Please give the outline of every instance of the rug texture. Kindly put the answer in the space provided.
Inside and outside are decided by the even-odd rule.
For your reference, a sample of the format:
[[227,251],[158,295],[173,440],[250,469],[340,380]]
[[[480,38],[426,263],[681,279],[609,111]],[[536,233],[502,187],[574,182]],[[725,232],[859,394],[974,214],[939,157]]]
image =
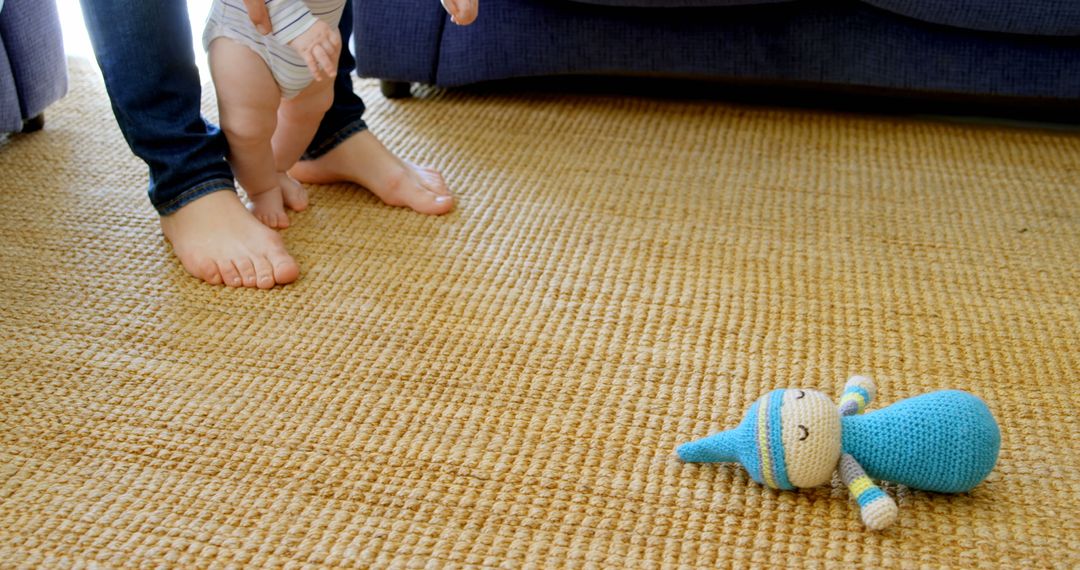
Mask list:
[[[1080,556],[1080,137],[1073,133],[631,96],[422,90],[413,100],[386,101],[373,82],[358,82],[374,130],[395,153],[443,171],[460,201],[454,214],[431,218],[384,205],[366,191],[347,185],[314,186],[310,211],[294,215],[283,237],[303,268],[299,282],[269,291],[214,288],[189,277],[170,253],[145,194],[146,168],[128,152],[94,67],[72,61],[72,94],[48,111],[45,131],[0,141],[0,566],[352,567],[944,567],[1077,568]],[[736,465],[682,465],[673,453],[678,444],[736,424],[754,398],[776,387],[808,387],[838,396],[848,375],[874,375],[880,406],[935,389],[960,388],[983,397],[1002,427],[1002,454],[988,479],[969,493],[948,496],[886,485],[901,507],[898,522],[885,532],[867,532],[843,485],[785,493],[758,486]]]

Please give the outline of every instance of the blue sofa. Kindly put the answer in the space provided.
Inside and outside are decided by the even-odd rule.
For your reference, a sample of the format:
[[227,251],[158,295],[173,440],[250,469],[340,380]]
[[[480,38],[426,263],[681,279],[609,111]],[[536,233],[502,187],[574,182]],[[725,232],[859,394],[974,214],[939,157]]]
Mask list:
[[505,78],[559,75],[636,75],[718,79],[763,84],[826,87],[935,97],[957,95],[1051,103],[1075,107],[1080,101],[1080,0],[481,0],[479,20],[467,27],[453,26],[437,0],[384,0],[353,2],[358,75],[383,79],[383,91],[390,96],[407,95],[409,82],[455,86]]
[[68,85],[66,61],[56,3],[52,0],[0,0],[0,132],[29,132],[43,128],[45,108],[66,94]]

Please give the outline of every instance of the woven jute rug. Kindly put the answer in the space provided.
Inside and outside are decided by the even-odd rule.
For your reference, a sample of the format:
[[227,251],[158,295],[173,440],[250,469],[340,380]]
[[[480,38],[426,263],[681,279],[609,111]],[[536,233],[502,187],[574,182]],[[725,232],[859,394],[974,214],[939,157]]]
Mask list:
[[[1076,568],[1080,555],[1080,136],[1064,132],[634,96],[422,90],[413,100],[386,101],[373,82],[358,82],[375,132],[397,154],[443,170],[460,202],[454,214],[431,218],[388,206],[349,185],[313,186],[311,210],[297,215],[283,237],[304,271],[298,283],[269,291],[211,288],[186,275],[170,253],[145,194],[146,168],[128,153],[93,65],[73,61],[71,95],[48,110],[45,131],[0,141],[0,566],[299,567],[943,567]],[[886,485],[901,507],[898,522],[885,532],[867,532],[843,484],[785,493],[757,486],[737,465],[682,465],[673,452],[678,444],[737,424],[750,402],[775,387],[809,387],[837,396],[854,372],[876,377],[879,406],[938,388],[964,389],[984,398],[1003,430],[1000,460],[988,479],[969,493],[949,496]]]

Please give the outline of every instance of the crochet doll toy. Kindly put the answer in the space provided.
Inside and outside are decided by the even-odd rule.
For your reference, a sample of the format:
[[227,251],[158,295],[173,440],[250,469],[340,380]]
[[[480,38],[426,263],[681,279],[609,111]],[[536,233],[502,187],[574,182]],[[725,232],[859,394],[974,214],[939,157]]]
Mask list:
[[861,518],[868,528],[879,531],[892,523],[897,517],[897,505],[872,479],[891,481],[916,489],[946,493],[966,492],[984,480],[996,463],[1000,445],[1000,431],[985,402],[967,392],[951,390],[934,392],[906,399],[876,411],[862,414],[876,393],[872,379],[857,375],[848,380],[838,408],[825,394],[814,390],[778,389],[764,395],[752,404],[741,423],[735,428],[678,447],[679,458],[687,462],[740,462],[754,481],[778,489],[805,488],[828,484],[836,470],[860,506]]

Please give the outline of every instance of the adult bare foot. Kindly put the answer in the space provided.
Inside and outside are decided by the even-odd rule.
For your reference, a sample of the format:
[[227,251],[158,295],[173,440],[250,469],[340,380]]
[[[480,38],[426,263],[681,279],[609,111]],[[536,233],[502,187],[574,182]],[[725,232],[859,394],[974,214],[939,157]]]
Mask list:
[[299,266],[286,251],[281,236],[261,223],[246,209],[236,194],[231,191],[224,190],[202,196],[174,213],[161,218],[162,230],[185,269],[194,276],[214,285],[223,284],[233,287],[256,287],[263,289],[295,281],[299,274]]
[[405,206],[424,214],[441,215],[454,210],[454,200],[442,176],[437,171],[402,160],[392,153],[367,129],[350,137],[326,154],[314,160],[299,161],[288,173],[301,182],[319,184],[342,182],[353,182],[368,189],[388,205]]

